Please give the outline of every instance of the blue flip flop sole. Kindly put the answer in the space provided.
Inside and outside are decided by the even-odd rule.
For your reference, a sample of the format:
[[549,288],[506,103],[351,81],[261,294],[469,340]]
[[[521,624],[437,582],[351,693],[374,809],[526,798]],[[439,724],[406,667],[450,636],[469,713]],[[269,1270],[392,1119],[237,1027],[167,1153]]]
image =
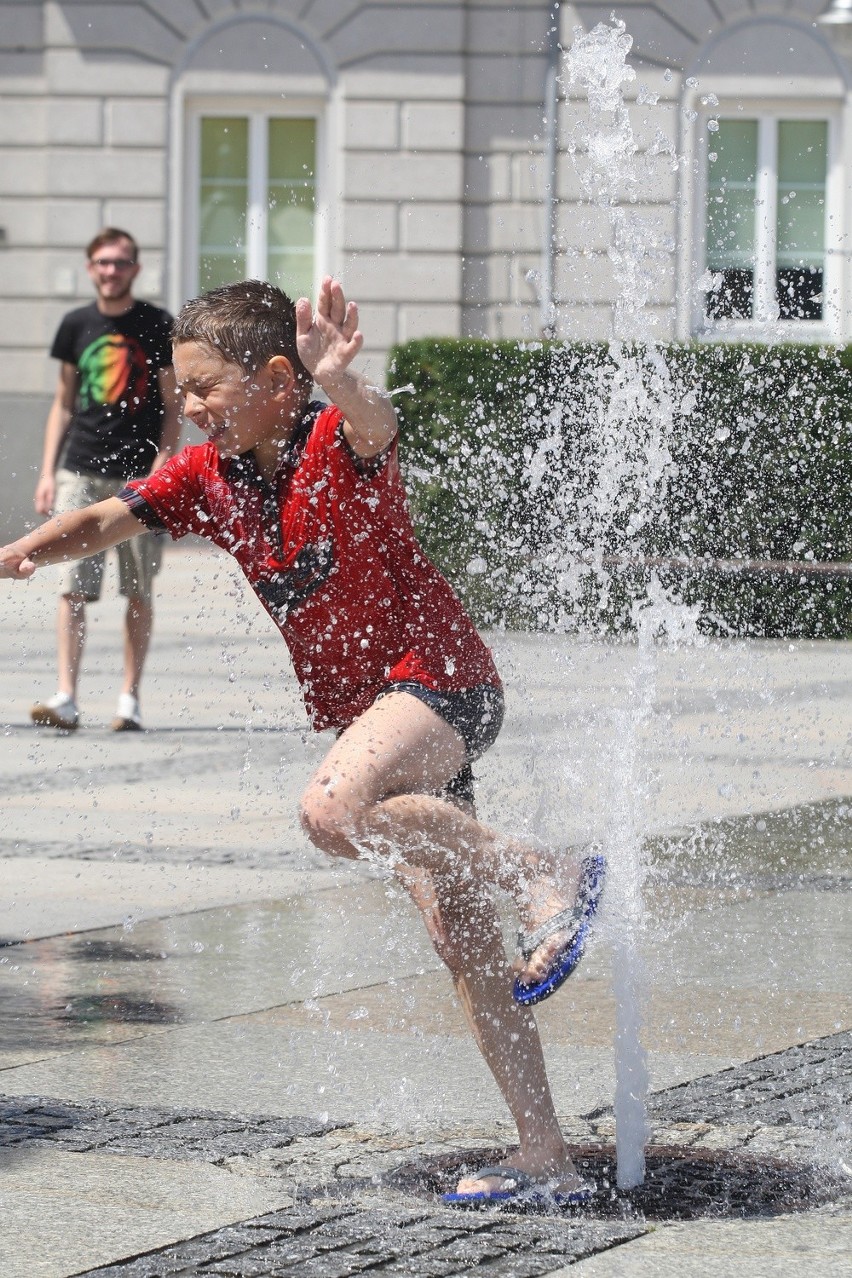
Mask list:
[[596,855],[585,859],[582,866],[581,887],[578,893],[578,906],[580,910],[580,920],[575,932],[562,950],[558,952],[549,970],[537,984],[527,985],[518,978],[513,984],[513,996],[518,1005],[531,1006],[544,1000],[556,991],[572,973],[582,958],[592,922],[598,911],[606,875],[606,864],[604,856]]
[[538,1210],[548,1208],[577,1208],[589,1205],[594,1197],[594,1191],[579,1191],[566,1195],[555,1194],[545,1190],[528,1190],[522,1191],[502,1191],[489,1194],[469,1195],[455,1193],[441,1194],[440,1203],[450,1206],[471,1210],[481,1209],[491,1205],[497,1206],[510,1203],[519,1209]]
[[440,1200],[445,1205],[472,1210],[508,1204],[519,1210],[538,1210],[555,1207],[562,1208],[586,1206],[594,1198],[594,1188],[590,1186],[566,1193],[560,1193],[533,1179],[522,1170],[503,1165],[482,1168],[475,1173],[475,1178],[502,1177],[516,1182],[513,1188],[504,1190],[478,1191],[469,1193],[455,1192],[442,1194]]

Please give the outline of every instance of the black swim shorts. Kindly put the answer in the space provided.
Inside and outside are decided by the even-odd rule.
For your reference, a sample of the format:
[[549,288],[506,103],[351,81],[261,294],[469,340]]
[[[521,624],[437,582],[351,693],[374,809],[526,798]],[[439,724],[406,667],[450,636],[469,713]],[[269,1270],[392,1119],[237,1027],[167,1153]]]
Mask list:
[[407,692],[421,700],[438,714],[457,732],[464,742],[468,758],[462,769],[440,790],[443,797],[474,803],[474,781],[471,766],[495,741],[502,725],[504,714],[504,700],[502,688],[491,685],[482,685],[456,692],[437,691],[413,680],[400,680],[389,684],[380,692],[379,697],[398,691]]

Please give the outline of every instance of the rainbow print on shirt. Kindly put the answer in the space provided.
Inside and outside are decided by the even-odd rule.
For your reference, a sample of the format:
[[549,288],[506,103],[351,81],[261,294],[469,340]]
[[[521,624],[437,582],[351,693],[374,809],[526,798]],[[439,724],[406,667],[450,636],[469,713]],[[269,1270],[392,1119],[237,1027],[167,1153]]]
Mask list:
[[146,399],[148,385],[149,367],[143,348],[136,339],[120,333],[109,333],[101,336],[87,346],[80,357],[77,365],[80,377],[79,396],[81,409],[85,410],[96,405],[113,405],[122,403],[136,407]]

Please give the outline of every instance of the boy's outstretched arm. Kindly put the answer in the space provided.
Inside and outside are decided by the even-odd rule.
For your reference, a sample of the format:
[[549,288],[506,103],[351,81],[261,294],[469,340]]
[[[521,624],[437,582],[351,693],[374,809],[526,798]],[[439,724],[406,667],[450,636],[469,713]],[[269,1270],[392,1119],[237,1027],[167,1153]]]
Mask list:
[[349,367],[363,345],[363,335],[358,329],[358,309],[355,303],[346,301],[340,282],[328,276],[322,280],[315,311],[306,297],[296,302],[297,344],[300,357],[315,381],[341,410],[345,419],[344,431],[350,446],[359,457],[368,458],[381,453],[397,434],[397,417],[388,392],[368,383],[364,377]]
[[57,516],[14,542],[0,548],[0,578],[25,579],[31,576],[39,566],[82,558],[113,546],[145,530],[143,525],[120,498],[112,497],[88,507]]

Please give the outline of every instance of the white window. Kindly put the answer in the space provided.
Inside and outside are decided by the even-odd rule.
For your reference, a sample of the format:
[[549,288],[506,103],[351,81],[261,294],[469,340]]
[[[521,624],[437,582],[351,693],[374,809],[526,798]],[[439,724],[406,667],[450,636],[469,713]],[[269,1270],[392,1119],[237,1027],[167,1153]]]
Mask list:
[[186,292],[190,295],[243,278],[267,279],[293,296],[313,295],[318,271],[318,208],[319,122],[315,113],[274,113],[265,108],[239,109],[219,103],[215,108],[196,107],[190,117],[190,150],[194,203],[189,228]]
[[830,291],[835,286],[834,265],[830,260],[831,121],[826,118],[741,112],[734,116],[719,115],[716,129],[707,134],[703,238],[706,269],[701,328],[758,333],[769,326],[789,326],[792,336],[807,338],[809,331],[834,327]]

